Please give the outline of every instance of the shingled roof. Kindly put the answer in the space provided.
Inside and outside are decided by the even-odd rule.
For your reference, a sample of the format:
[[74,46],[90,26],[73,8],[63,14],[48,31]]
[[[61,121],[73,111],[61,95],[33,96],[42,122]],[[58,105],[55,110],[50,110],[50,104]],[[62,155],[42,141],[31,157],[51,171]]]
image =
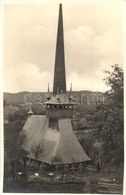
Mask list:
[[[62,6],[60,3],[59,10],[59,16],[57,36],[55,64],[54,77],[53,94],[52,98],[48,93],[47,99],[46,106],[46,116],[38,115],[30,115],[33,113],[31,112],[26,122],[20,135],[20,138],[23,138],[22,147],[27,153],[27,157],[43,162],[50,164],[67,164],[78,163],[90,160],[81,146],[73,132],[70,118],[72,118],[73,112],[73,108],[74,102],[73,102],[71,94],[69,94],[69,98],[66,94],[66,85],[65,64],[64,47],[63,24],[62,10]],[[47,92],[49,93],[49,88]]]
[[49,120],[46,116],[40,115],[33,115],[29,117],[28,118],[24,126],[20,135],[24,135],[25,137],[22,147],[24,150],[28,152],[27,157],[43,162],[50,164],[59,164],[74,163],[91,160],[90,159],[86,154],[77,139],[73,132],[70,119],[59,119],[58,122],[59,130],[49,128]]

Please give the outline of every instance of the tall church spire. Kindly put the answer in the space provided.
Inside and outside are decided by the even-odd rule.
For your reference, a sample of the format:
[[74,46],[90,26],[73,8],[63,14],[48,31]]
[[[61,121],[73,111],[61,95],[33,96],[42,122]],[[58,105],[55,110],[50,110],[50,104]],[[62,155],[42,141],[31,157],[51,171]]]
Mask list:
[[53,90],[53,94],[56,95],[58,90],[60,94],[61,91],[62,90],[64,94],[66,91],[66,81],[65,68],[65,64],[64,47],[64,40],[63,27],[63,23],[62,8],[62,4],[60,4],[59,7],[59,16],[58,27],[57,36],[56,51],[55,62],[54,79]]

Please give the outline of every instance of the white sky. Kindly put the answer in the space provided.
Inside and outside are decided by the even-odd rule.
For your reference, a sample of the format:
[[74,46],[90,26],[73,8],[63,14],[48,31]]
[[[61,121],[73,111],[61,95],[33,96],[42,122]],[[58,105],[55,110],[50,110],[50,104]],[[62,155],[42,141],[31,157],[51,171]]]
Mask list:
[[[113,4],[108,3],[101,4],[87,3],[79,4],[65,3],[63,6],[64,34],[65,44],[65,58],[67,81],[67,89],[69,90],[70,83],[73,82],[73,90],[95,90],[104,91],[106,90],[106,86],[102,80],[106,76],[101,70],[109,70],[112,64],[118,64],[123,67],[123,7],[121,3]],[[31,91],[47,91],[47,84],[49,81],[51,90],[52,90],[54,65],[55,59],[55,52],[57,31],[59,4],[35,4],[8,4],[4,5],[4,13],[3,17],[4,29],[3,37],[4,49],[4,91],[8,92]]]

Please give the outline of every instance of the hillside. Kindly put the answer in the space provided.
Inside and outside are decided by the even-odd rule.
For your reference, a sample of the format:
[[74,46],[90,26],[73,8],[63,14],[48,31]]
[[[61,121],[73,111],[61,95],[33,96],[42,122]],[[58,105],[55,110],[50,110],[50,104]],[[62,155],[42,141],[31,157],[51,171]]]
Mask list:
[[[33,104],[40,103],[44,103],[46,99],[47,92],[31,92],[26,91],[22,92],[14,93],[9,93],[5,92],[4,94],[4,98],[7,102],[8,104],[17,105],[23,104],[27,102],[25,101],[30,102],[30,100]],[[95,92],[84,90],[82,91],[73,91],[72,94],[74,98],[78,99],[78,103],[91,104],[91,103],[94,104],[98,101],[101,102],[103,99],[103,93],[99,92]],[[68,92],[67,92],[68,94],[70,93]]]
[[33,104],[34,102],[34,97],[37,97],[39,94],[39,96],[43,96],[44,93],[38,92],[40,93],[34,92],[30,93],[32,92],[23,91],[25,92],[11,93],[5,92],[4,94],[4,98],[7,102],[9,104],[15,105],[24,104],[25,102],[26,96],[28,101],[29,101],[29,97],[31,97],[31,100]]

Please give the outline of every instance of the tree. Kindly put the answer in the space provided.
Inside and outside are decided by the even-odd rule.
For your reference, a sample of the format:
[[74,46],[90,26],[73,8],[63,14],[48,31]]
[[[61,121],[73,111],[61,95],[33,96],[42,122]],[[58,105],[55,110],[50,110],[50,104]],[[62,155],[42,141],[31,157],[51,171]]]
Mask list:
[[23,126],[23,124],[16,121],[14,122],[10,122],[9,124],[5,125],[4,132],[4,151],[6,154],[7,159],[6,159],[8,162],[14,160],[14,159],[18,159],[19,157],[27,154],[21,147],[21,145],[26,138],[26,136],[24,136],[22,137],[22,141],[20,141],[18,140],[20,132]]
[[100,104],[102,105],[97,106],[97,110],[95,119],[96,129],[93,133],[94,136],[98,141],[104,143],[102,144],[103,158],[105,163],[109,163],[110,164],[112,163],[118,166],[119,166],[120,163],[123,163],[124,153],[124,128],[123,99],[123,71],[121,67],[118,66],[120,65],[114,64],[116,65],[112,65],[113,72],[107,71],[104,72],[107,73],[107,77],[104,79],[106,84],[111,88],[105,93],[105,95],[106,99],[105,104]]
[[45,153],[44,145],[42,145],[38,144],[38,145],[31,148],[31,151],[36,160],[38,160],[40,157],[41,156],[45,157],[44,156],[44,151]]
[[22,109],[20,109],[18,110],[12,114],[9,114],[8,117],[9,122],[13,122],[11,123],[15,122],[14,123],[18,121],[20,122],[18,123],[22,123],[23,122],[24,123],[27,117],[27,111]]
[[[21,148],[21,144],[26,140],[26,135],[20,135],[20,133],[24,125],[26,118],[26,112],[23,110],[19,110],[14,113],[8,116],[9,123],[4,125],[4,147],[5,157],[7,158],[6,161],[10,161],[19,157],[20,156],[26,155],[26,151],[25,151]],[[20,136],[20,140],[19,142],[19,138]]]
[[3,105],[4,107],[7,106],[7,102],[4,98]]

